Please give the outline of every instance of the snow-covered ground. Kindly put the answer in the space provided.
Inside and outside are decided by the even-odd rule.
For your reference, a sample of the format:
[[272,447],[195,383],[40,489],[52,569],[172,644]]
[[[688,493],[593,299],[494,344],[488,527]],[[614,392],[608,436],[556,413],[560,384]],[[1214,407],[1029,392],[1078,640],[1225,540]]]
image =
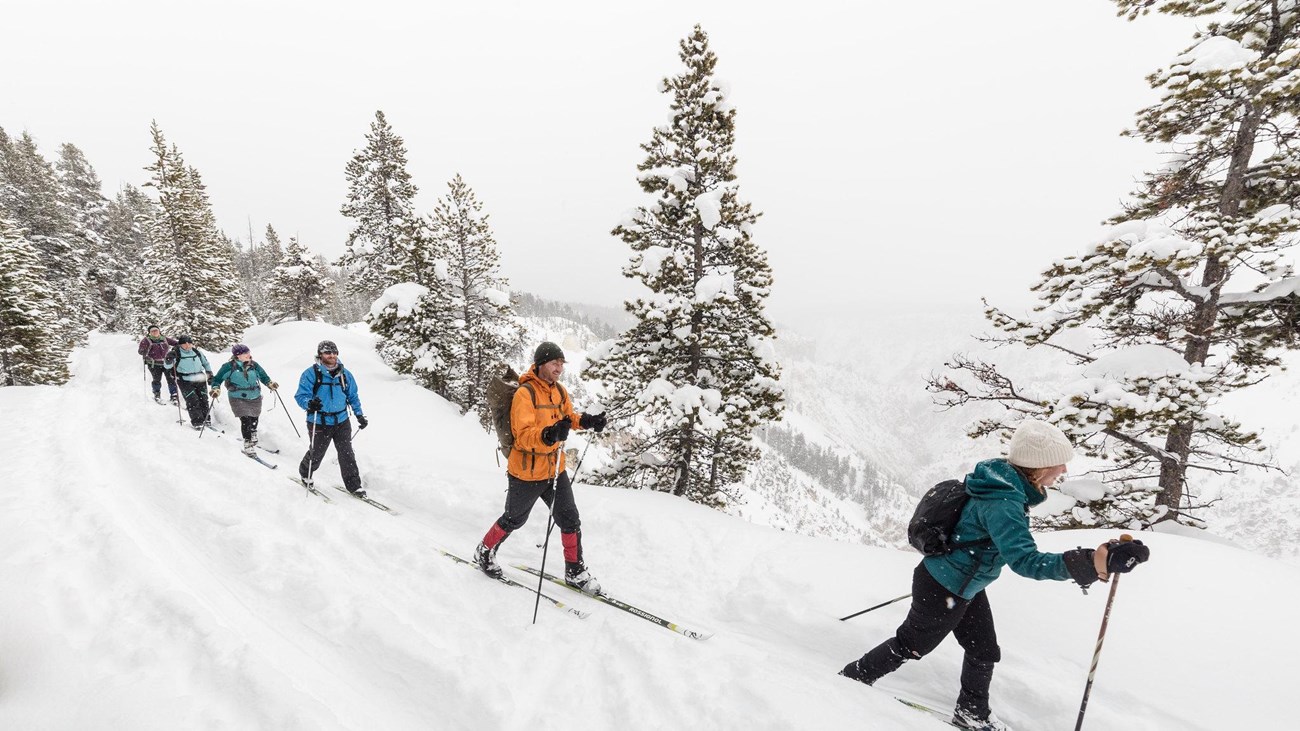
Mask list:
[[[372,423],[355,442],[368,489],[402,514],[393,517],[343,496],[328,506],[285,480],[304,448],[278,405],[263,416],[263,442],[284,449],[273,472],[238,455],[237,423],[222,401],[217,413],[228,434],[198,436],[149,399],[130,337],[95,336],[73,355],[74,380],[65,387],[0,388],[0,440],[5,488],[0,515],[0,729],[918,729],[947,727],[892,700],[891,692],[948,707],[956,696],[961,653],[953,640],[870,689],[835,676],[837,670],[890,633],[906,611],[903,602],[844,623],[838,617],[907,592],[916,554],[798,535],[756,525],[661,494],[578,485],[588,563],[610,592],[681,623],[717,633],[707,641],[691,640],[558,588],[550,593],[592,612],[584,621],[544,607],[534,627],[530,594],[498,584],[437,554],[439,546],[467,555],[503,505],[505,479],[493,456],[494,439],[443,401],[383,367],[368,335],[316,323],[291,323],[249,332],[254,355],[289,392],[320,338],[337,340]],[[1291,616],[1300,597],[1300,570],[1231,546],[1174,535],[1151,535],[1153,559],[1120,585],[1085,727],[1093,729],[1287,729],[1295,726],[1289,700],[1300,636]],[[1068,729],[1074,722],[1107,593],[1005,576],[990,589],[1004,656],[994,683],[994,709],[1017,729]],[[539,507],[530,523],[501,548],[503,563],[538,562],[546,515]],[[1040,544],[1055,551],[1112,537],[1098,531],[1040,536]],[[319,481],[338,483],[337,465],[327,459]]]

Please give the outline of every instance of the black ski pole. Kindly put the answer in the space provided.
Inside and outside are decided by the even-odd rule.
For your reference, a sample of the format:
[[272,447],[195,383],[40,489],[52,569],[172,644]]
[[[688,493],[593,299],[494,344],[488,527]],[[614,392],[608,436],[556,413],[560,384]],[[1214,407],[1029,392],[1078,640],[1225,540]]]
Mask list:
[[556,466],[551,484],[552,494],[548,509],[548,521],[543,548],[543,557],[539,574],[539,581],[535,603],[533,622],[535,626],[539,607],[542,585],[549,546],[549,537],[554,524],[554,505],[558,496],[557,486],[561,460],[565,443],[561,441],[556,451]]
[[875,610],[910,597],[913,596],[909,593],[873,606],[868,608],[841,618],[840,621],[844,621]]
[[307,455],[309,470],[306,480],[306,484],[313,484],[312,480],[314,472],[314,463],[315,459],[314,452],[315,443],[316,423],[309,420],[309,449]]
[[[199,431],[199,439],[203,436],[204,431],[212,418],[212,409],[216,399],[216,396],[212,396],[209,402],[204,422]],[[207,384],[205,382],[205,389]]]
[[274,393],[289,421],[294,430],[297,437],[301,439],[301,433],[296,429],[296,424],[287,410],[287,407],[284,402],[277,389]]
[[180,385],[181,382],[177,374],[173,371],[173,381],[177,387],[177,397],[176,401],[178,410],[178,424],[184,425],[184,415],[181,409],[181,401],[184,395]]
[[[1116,594],[1120,574],[1116,574],[1110,578],[1111,585],[1091,664],[1079,713],[1074,731],[1081,730],[1089,698],[1100,656],[1111,610]],[[1124,534],[1119,538],[1120,542],[1133,541],[1132,535]]]

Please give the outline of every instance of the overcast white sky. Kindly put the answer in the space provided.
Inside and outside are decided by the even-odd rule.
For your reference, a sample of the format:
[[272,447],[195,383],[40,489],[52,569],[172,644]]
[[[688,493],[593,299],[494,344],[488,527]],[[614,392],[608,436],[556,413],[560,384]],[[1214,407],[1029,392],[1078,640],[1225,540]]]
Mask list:
[[737,110],[741,192],[764,214],[757,231],[777,276],[770,311],[779,320],[804,324],[826,315],[918,307],[937,301],[979,307],[979,296],[1022,302],[1035,275],[1051,258],[1075,252],[1095,235],[1157,151],[1117,135],[1153,97],[1143,78],[1191,43],[1189,23],[1159,16],[1128,24],[1107,0],[884,3],[836,2],[494,2],[490,3],[82,2],[40,1],[5,8],[6,37],[0,48],[0,125],[12,134],[28,130],[51,159],[64,140],[82,147],[112,193],[122,183],[144,183],[151,118],[203,174],[221,227],[244,239],[249,219],[259,235],[267,223],[332,257],[341,253],[350,222],[337,213],[347,191],[342,170],[380,108],[405,140],[422,210],[428,213],[454,173],[461,173],[486,204],[512,286],[551,297],[612,305],[638,290],[619,273],[630,252],[608,232],[627,210],[645,201],[634,179],[640,144],[666,115],[667,97],[656,92],[659,78],[678,73],[677,42],[699,21],[708,33]]

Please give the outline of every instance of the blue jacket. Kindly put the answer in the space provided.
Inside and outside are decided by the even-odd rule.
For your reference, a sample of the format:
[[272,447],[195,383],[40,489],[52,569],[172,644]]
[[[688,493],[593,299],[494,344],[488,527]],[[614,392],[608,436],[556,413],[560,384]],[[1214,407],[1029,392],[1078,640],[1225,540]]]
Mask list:
[[923,562],[930,574],[949,591],[970,600],[998,577],[1003,566],[1009,565],[1015,573],[1037,580],[1070,580],[1063,554],[1039,552],[1030,531],[1027,508],[1043,501],[1046,496],[1031,484],[1005,459],[980,461],[965,479],[966,490],[970,497],[954,530],[953,542],[992,540],[992,544],[961,549],[944,556],[927,557]]
[[164,368],[174,369],[178,379],[190,382],[206,382],[213,372],[205,355],[196,347],[192,347],[188,353],[178,345],[171,350],[165,359]]
[[[305,410],[313,395],[321,400],[322,408],[320,412],[308,415],[309,423],[328,425],[340,424],[348,419],[347,407],[351,406],[353,412],[359,416],[363,415],[356,382],[352,375],[340,361],[337,367],[337,375],[332,375],[320,362],[303,371],[294,400]],[[316,386],[318,377],[320,385]]]
[[269,385],[271,380],[263,368],[254,361],[244,364],[234,359],[223,364],[210,386],[212,389],[220,388],[223,383],[229,382],[228,390],[230,398],[252,400],[261,397],[260,383]]

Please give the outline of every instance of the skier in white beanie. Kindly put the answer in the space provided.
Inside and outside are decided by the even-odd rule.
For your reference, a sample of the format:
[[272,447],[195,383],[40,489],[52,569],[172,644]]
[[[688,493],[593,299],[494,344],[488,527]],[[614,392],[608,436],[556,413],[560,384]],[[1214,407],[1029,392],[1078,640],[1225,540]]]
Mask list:
[[965,651],[960,681],[962,686],[950,724],[973,731],[1008,731],[1009,727],[991,712],[989,691],[995,665],[1001,658],[990,603],[985,590],[1007,565],[1024,577],[1041,580],[1072,580],[1085,587],[1112,574],[1127,572],[1150,556],[1142,541],[1110,541],[1094,549],[1077,548],[1063,553],[1039,552],[1029,529],[1028,508],[1045,500],[1047,487],[1055,483],[1066,471],[1066,464],[1074,455],[1072,444],[1059,428],[1039,420],[1026,420],[1013,433],[1007,458],[980,461],[963,482],[967,499],[947,545],[951,552],[930,554],[919,563],[913,574],[911,608],[895,635],[843,668],[839,674],[869,685],[907,662],[927,655],[952,633]]

